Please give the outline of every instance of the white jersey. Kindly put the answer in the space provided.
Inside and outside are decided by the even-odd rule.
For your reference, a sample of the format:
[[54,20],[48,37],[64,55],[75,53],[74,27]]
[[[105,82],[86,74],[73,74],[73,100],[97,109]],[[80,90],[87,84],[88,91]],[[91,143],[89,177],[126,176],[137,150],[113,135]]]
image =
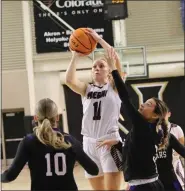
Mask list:
[[181,127],[175,124],[169,122],[168,125],[168,129],[170,129],[171,127],[170,133],[171,133],[178,139],[182,138],[183,136],[184,138],[184,134],[183,131]]
[[[168,125],[168,129],[172,135],[173,134],[178,140],[183,137],[184,137],[184,135],[183,131],[181,127],[175,124],[169,122]],[[173,162],[174,162],[179,159],[179,154],[177,154],[174,150],[173,153]]]
[[113,89],[110,83],[108,83],[101,87],[100,87],[93,84],[89,84],[87,88],[85,97],[82,97],[83,112],[82,127],[82,135],[93,138],[97,139],[111,133],[118,132],[119,128],[118,127],[118,121],[120,113],[121,101],[118,95]]
[[[177,153],[173,150],[173,165],[175,172],[176,175],[180,183],[184,190],[184,176],[185,178],[184,173],[184,168],[181,161],[179,157],[179,154]],[[170,131],[170,133],[174,135],[178,140],[183,137],[184,137],[184,135],[183,131],[181,127],[175,124],[169,122],[168,124],[168,128]]]

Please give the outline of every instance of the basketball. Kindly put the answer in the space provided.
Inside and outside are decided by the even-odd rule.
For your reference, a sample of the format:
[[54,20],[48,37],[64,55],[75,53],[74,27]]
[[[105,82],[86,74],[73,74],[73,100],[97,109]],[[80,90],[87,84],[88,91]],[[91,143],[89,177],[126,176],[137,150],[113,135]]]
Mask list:
[[73,32],[70,37],[69,42],[69,46],[71,50],[78,52],[85,55],[88,55],[93,52],[96,47],[97,43],[93,38],[92,36],[87,33],[86,32],[86,28],[79,28],[74,31]]

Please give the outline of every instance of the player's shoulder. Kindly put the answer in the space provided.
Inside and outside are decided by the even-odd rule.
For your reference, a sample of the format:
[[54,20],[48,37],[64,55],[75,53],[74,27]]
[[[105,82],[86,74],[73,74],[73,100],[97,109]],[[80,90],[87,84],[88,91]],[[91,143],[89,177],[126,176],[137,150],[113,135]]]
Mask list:
[[24,137],[25,140],[33,140],[35,138],[35,134],[33,133],[28,133],[30,134],[26,134]]
[[69,142],[73,145],[80,144],[80,141],[79,141],[73,136],[67,133],[63,133],[65,141]]
[[87,86],[91,86],[95,85],[91,82],[87,84],[89,85]]
[[87,83],[86,91],[85,92],[85,96],[81,98],[84,98],[82,100],[87,97],[87,94],[91,91],[93,87],[93,83]]
[[179,126],[177,124],[173,123],[171,123],[171,127],[173,128],[177,128]]
[[94,88],[94,84],[92,83],[88,83],[87,86],[87,91],[91,90],[91,88]]
[[64,136],[65,141],[71,144],[71,146],[68,150],[68,152],[69,152],[73,151],[71,152],[76,155],[77,153],[77,155],[83,151],[83,148],[81,142],[78,140],[73,136],[69,134],[65,133]]
[[174,123],[171,123],[171,127],[173,130],[180,131],[183,129],[178,125]]
[[30,134],[25,135],[23,139],[25,142],[31,142],[36,140],[36,135],[34,133],[30,133]]
[[32,145],[30,144],[34,144],[32,143],[36,141],[36,135],[35,137],[34,133],[30,133],[32,134],[28,134],[23,137],[22,142],[21,140],[22,145],[27,146]]

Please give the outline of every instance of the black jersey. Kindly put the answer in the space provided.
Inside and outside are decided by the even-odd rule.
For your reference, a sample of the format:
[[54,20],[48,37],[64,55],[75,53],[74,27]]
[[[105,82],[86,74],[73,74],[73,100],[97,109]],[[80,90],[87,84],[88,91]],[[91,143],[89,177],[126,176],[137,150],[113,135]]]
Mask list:
[[9,182],[14,180],[19,174],[24,166],[27,162],[30,170],[31,180],[31,190],[76,190],[78,189],[74,179],[73,172],[75,161],[79,161],[79,162],[89,174],[97,175],[99,170],[96,164],[85,154],[79,141],[78,142],[75,138],[68,134],[64,134],[65,140],[66,142],[70,142],[73,146],[68,149],[54,149],[53,147],[47,146],[41,143],[34,134],[30,134],[23,139],[19,145],[16,155],[12,164],[9,169],[4,172],[1,176],[1,182]]
[[185,146],[184,146],[181,144],[179,142],[173,134],[170,134],[169,137],[169,144],[167,148],[162,150],[159,150],[156,155],[157,165],[158,170],[159,174],[159,178],[164,185],[164,186],[170,182],[173,182],[177,180],[176,174],[175,174],[172,162],[173,158],[173,149],[179,154],[183,157],[185,158]]
[[148,123],[143,117],[135,108],[132,104],[129,97],[126,87],[117,70],[113,70],[112,73],[116,87],[123,104],[123,106],[127,112],[128,116],[132,122],[132,128],[127,136],[123,150],[124,176],[126,181],[141,179],[148,179],[153,178],[158,176],[156,164],[155,160],[156,150],[157,149],[155,145],[159,144],[160,137],[158,135],[156,131],[156,124]]

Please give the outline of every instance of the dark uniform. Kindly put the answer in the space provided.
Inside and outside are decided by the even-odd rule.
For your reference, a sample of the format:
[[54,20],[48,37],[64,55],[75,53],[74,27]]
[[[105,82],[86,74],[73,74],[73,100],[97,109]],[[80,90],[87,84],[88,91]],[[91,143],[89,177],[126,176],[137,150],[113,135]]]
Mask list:
[[[158,174],[155,160],[156,150],[156,145],[158,145],[162,137],[158,135],[156,131],[156,123],[150,123],[146,121],[143,117],[135,108],[132,104],[129,97],[126,87],[117,70],[113,70],[112,73],[113,78],[121,100],[132,122],[133,127],[127,136],[123,150],[123,168],[125,180],[130,183],[133,180],[148,179],[157,178]],[[157,180],[150,183],[136,185],[130,187],[130,190],[139,191],[160,191],[164,190],[163,186],[159,180]]]
[[173,149],[179,154],[183,157],[185,158],[185,147],[181,144],[179,142],[173,134],[170,134],[169,141],[169,146],[165,149],[158,151],[156,156],[158,172],[159,172],[159,178],[163,184],[166,191],[181,191],[183,190],[180,184],[174,171],[173,164],[172,165],[173,155]]
[[71,143],[72,147],[68,149],[54,149],[53,147],[47,146],[41,143],[34,134],[30,134],[23,139],[19,145],[16,155],[12,164],[9,169],[4,172],[1,176],[1,182],[9,182],[14,180],[19,174],[27,162],[30,170],[31,180],[31,190],[78,190],[77,186],[74,179],[73,173],[74,165],[77,160],[87,172],[93,175],[97,175],[99,170],[96,164],[85,154],[79,141],[78,142],[75,138],[68,134],[64,134],[65,136],[65,141]]

